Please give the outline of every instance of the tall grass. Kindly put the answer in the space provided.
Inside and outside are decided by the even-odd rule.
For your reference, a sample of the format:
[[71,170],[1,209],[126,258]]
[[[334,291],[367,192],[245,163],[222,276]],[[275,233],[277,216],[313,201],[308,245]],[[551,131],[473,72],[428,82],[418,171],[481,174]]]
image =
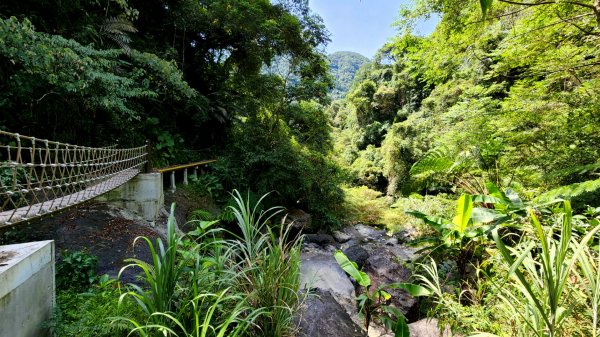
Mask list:
[[[492,233],[497,250],[488,249],[490,256],[482,264],[480,270],[485,277],[477,280],[476,289],[457,289],[455,295],[448,293],[439,275],[435,262],[422,268],[423,274],[415,277],[434,294],[435,307],[434,312],[444,324],[450,324],[454,330],[464,333],[478,333],[470,336],[489,337],[496,333],[502,336],[544,337],[573,336],[598,336],[598,321],[600,305],[600,255],[598,249],[598,234],[600,227],[597,221],[589,221],[584,216],[574,216],[569,201],[563,201],[562,208],[553,209],[553,213],[528,210],[528,218],[518,226],[518,237],[513,229],[497,227]],[[465,294],[477,290],[479,300],[465,305],[460,298]],[[581,222],[577,227],[575,221]]]
[[140,268],[143,285],[129,284],[126,292],[120,296],[120,302],[131,300],[142,309],[143,315],[117,318],[131,325],[130,335],[147,336],[174,336],[189,337],[222,336],[292,336],[294,331],[293,317],[301,302],[299,289],[300,253],[300,241],[289,240],[289,227],[272,227],[272,219],[283,211],[278,207],[260,211],[259,205],[266,195],[253,205],[237,191],[232,192],[236,204],[230,208],[242,235],[229,240],[222,239],[223,230],[211,228],[216,222],[199,221],[197,230],[191,232],[185,237],[178,237],[174,230],[173,205],[169,216],[166,244],[159,238],[154,245],[147,237],[135,238],[146,242],[152,255],[152,264],[131,258],[123,269]]
[[592,319],[592,332],[591,337],[597,337],[599,333],[598,328],[598,323],[600,307],[600,245],[594,249],[593,248],[585,247],[579,260],[579,264],[581,272],[581,278],[584,287],[583,288],[589,300],[587,302],[590,307]]
[[172,203],[170,214],[167,223],[167,232],[166,245],[159,237],[156,242],[156,247],[148,237],[137,237],[134,241],[133,246],[140,240],[145,241],[151,253],[152,259],[152,264],[147,263],[138,259],[130,259],[124,260],[130,263],[122,268],[119,273],[119,277],[127,269],[135,267],[141,269],[143,273],[143,279],[147,286],[147,289],[142,289],[139,285],[133,284],[129,285],[130,290],[122,294],[119,301],[121,302],[127,297],[132,297],[143,311],[150,317],[153,322],[159,324],[164,321],[164,317],[159,315],[152,315],[158,312],[171,312],[174,304],[173,298],[179,278],[183,272],[184,266],[178,258],[177,250],[180,239],[175,235],[175,220],[174,215],[175,205]]
[[[509,249],[501,239],[496,229],[493,234],[497,246],[504,260],[509,266],[508,276],[511,280],[502,291],[506,304],[513,308],[522,319],[531,334],[541,337],[545,336],[552,337],[558,336],[565,332],[562,327],[577,305],[574,292],[577,290],[569,284],[575,275],[578,260],[586,260],[585,251],[588,243],[594,236],[600,227],[593,228],[584,236],[578,240],[573,237],[572,210],[569,202],[565,201],[557,226],[543,226],[533,210],[529,210],[532,227],[532,236],[524,241],[522,245],[514,249]],[[554,227],[560,227],[559,231]]]
[[[291,225],[283,225],[284,221],[277,227],[270,222],[284,210],[280,207],[275,207],[259,212],[261,202],[267,195],[260,198],[254,206],[250,205],[248,196],[245,200],[238,191],[234,190],[233,195],[236,205],[232,210],[242,235],[237,240],[240,248],[238,252],[244,270],[242,288],[248,297],[249,303],[255,308],[265,308],[269,311],[257,318],[257,328],[252,334],[258,336],[292,336],[295,328],[293,322],[294,314],[301,304],[302,298],[299,289],[300,259],[301,241],[290,237]],[[279,232],[274,228],[279,227]]]

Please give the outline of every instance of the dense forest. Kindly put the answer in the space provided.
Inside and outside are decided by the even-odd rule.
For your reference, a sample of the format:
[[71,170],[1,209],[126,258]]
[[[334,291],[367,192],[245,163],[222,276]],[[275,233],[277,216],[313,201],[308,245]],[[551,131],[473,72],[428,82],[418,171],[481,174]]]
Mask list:
[[330,96],[334,99],[339,99],[344,97],[348,92],[358,70],[365,64],[369,62],[369,59],[358,53],[352,52],[336,52],[329,55],[328,57],[330,65],[330,71],[335,81],[333,89],[330,92]]
[[[356,221],[386,224],[390,229],[418,228],[420,220],[425,226],[414,244],[435,261],[421,265],[417,278],[434,294],[433,316],[442,318],[456,333],[481,336],[597,336],[597,284],[599,155],[598,123],[600,119],[598,61],[600,10],[597,2],[487,1],[420,0],[400,10],[401,18],[396,24],[400,33],[379,50],[374,60],[360,68],[346,97],[332,102],[327,111],[333,124],[335,162],[348,174],[349,184],[344,187],[347,212]],[[439,14],[441,22],[429,37],[414,34],[416,21]],[[565,289],[574,285],[580,290]]]
[[[141,336],[200,336],[188,331],[204,312],[218,312],[213,329],[201,336],[228,335],[294,336],[291,315],[297,308],[300,243],[283,244],[269,226],[274,209],[265,211],[270,217],[254,219],[254,210],[235,189],[254,201],[269,192],[264,204],[304,210],[312,215],[311,233],[325,233],[357,223],[383,227],[391,233],[408,232],[421,257],[413,267],[415,287],[401,286],[426,298],[419,303],[421,310],[458,334],[480,336],[597,336],[600,313],[599,244],[600,198],[600,2],[592,1],[417,0],[399,8],[397,32],[371,60],[353,52],[324,53],[330,35],[322,19],[310,9],[308,0],[108,0],[104,1],[4,0],[0,4],[0,129],[46,139],[93,146],[151,144],[151,168],[213,157],[219,160],[196,185],[225,210],[213,219],[201,212],[195,219],[202,222],[190,241],[179,242],[170,231],[168,245],[193,250],[195,255],[172,249],[161,256],[174,266],[177,254],[182,253],[181,280],[142,268],[154,294],[133,287],[124,297],[96,298],[95,310],[128,296],[134,299],[113,315],[131,315],[96,335],[123,335],[132,327]],[[380,318],[398,336],[405,336],[403,315],[384,306],[388,294],[380,289],[361,301],[361,314]],[[218,222],[238,222],[244,241],[218,242],[211,228]],[[434,32],[426,37],[414,33],[417,21],[436,16],[440,20]],[[199,304],[199,285],[205,282],[217,301]],[[360,284],[360,270],[349,261],[344,269]],[[184,299],[191,299],[192,313],[182,309]],[[171,291],[164,299],[159,282]],[[271,299],[272,288],[283,289]],[[181,314],[170,317],[155,312]],[[239,276],[227,281],[227,273]]]
[[332,82],[326,55],[317,48],[328,41],[328,33],[320,18],[311,12],[306,1],[193,1],[19,1],[0,3],[1,27],[1,74],[0,125],[5,129],[27,135],[82,145],[141,145],[148,139],[155,150],[151,159],[153,167],[188,162],[200,156],[219,155],[218,173],[227,188],[252,189],[259,193],[278,190],[278,203],[299,205],[331,223],[334,219],[329,214],[342,197],[336,179],[337,169],[326,156],[331,148],[330,128],[323,108],[328,102],[327,94]]

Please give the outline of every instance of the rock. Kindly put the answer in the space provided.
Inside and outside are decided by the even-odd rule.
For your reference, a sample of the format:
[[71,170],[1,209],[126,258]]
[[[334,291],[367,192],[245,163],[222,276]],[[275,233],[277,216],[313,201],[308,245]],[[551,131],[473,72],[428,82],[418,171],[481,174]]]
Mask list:
[[352,236],[346,233],[339,231],[334,231],[333,234],[334,239],[339,243],[345,243],[349,241],[352,237]]
[[287,215],[285,223],[288,224],[292,224],[293,227],[299,229],[310,228],[312,219],[311,215],[302,210],[298,209],[290,209],[287,211]]
[[385,231],[377,230],[377,229],[373,227],[360,224],[354,226],[354,228],[363,242],[374,241],[381,238],[385,235]]
[[333,245],[329,245],[329,244],[322,248],[325,250],[325,251],[331,253],[332,255],[338,250],[340,250],[335,246]]
[[335,243],[334,237],[328,234],[304,234],[304,239],[306,242],[313,243],[320,245],[332,244]]
[[355,299],[355,290],[353,284],[338,264],[333,255],[333,253],[321,251],[310,251],[301,253],[300,285],[304,289],[311,289],[315,288],[331,292],[331,295],[335,297],[338,303],[340,303],[351,317],[355,316],[357,311]]
[[317,289],[316,296],[310,296],[301,310],[299,317],[295,317],[299,327],[299,332],[296,336],[307,337],[319,336],[322,337],[364,337],[366,335],[362,328],[355,323],[341,305],[335,300],[330,291]]
[[393,246],[398,244],[398,239],[394,237],[390,237],[385,240],[385,245],[389,246]]
[[302,243],[302,254],[314,252],[321,252],[323,251],[322,247],[315,243],[304,241]]
[[356,262],[360,270],[361,269],[362,269],[366,262],[369,257],[369,253],[362,247],[358,245],[354,245],[343,250],[343,253],[347,256],[349,260]]
[[[365,271],[370,276],[372,283],[373,290],[378,286],[398,282],[409,282],[411,271],[402,265],[399,258],[385,247],[380,247],[373,251],[367,260]],[[400,289],[390,289],[386,290],[392,295],[391,303],[398,308],[406,315],[416,303],[416,299],[405,291]]]
[[412,229],[404,229],[395,234],[395,236],[400,244],[405,243],[406,243],[411,241],[415,239],[416,233],[415,229],[410,228]]
[[433,318],[429,318],[427,319],[423,319],[413,323],[409,323],[410,337],[448,337],[452,336],[450,329],[447,326],[442,335],[438,327],[438,323],[437,319]]

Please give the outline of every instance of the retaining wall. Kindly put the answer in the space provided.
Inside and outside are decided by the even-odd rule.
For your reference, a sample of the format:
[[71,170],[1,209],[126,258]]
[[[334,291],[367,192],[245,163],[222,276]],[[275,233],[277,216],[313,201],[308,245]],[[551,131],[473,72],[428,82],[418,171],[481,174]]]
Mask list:
[[147,173],[145,174],[139,174],[128,182],[118,188],[107,193],[95,199],[97,200],[107,202],[129,210],[139,215],[149,222],[154,222],[159,215],[161,210],[164,206],[164,198],[162,173]]
[[0,337],[43,337],[50,336],[49,330],[42,327],[43,323],[51,317],[54,305],[55,291],[54,241],[41,241],[14,245],[0,246]]

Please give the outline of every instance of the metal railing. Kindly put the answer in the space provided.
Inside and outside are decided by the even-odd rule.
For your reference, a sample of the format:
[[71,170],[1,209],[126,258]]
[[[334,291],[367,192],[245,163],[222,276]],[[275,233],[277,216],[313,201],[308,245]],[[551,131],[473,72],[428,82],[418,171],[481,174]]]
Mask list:
[[147,146],[125,149],[118,149],[114,146],[99,148],[86,147],[24,136],[14,133],[0,131],[0,227],[42,216],[86,201],[120,186],[138,174],[146,162]]

